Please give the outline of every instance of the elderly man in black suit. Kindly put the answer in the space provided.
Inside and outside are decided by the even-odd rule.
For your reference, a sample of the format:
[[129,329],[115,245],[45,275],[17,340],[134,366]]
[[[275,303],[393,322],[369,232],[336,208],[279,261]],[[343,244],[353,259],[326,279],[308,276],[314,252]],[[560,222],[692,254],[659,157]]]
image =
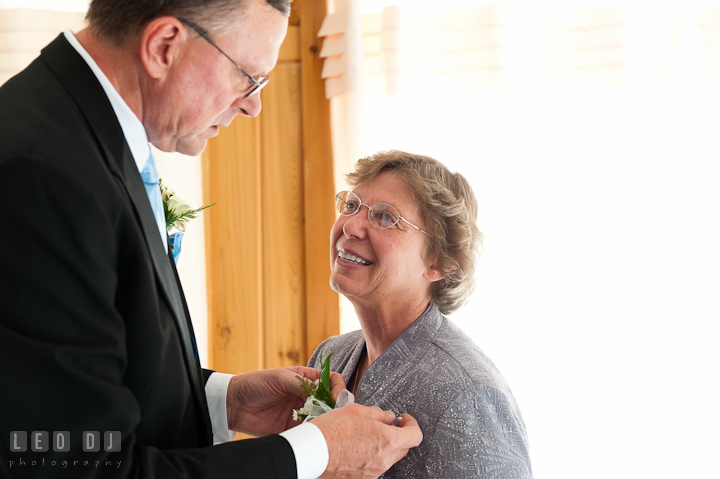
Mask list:
[[[265,370],[234,377],[201,369],[183,294],[167,245],[155,168],[148,142],[165,151],[199,154],[220,126],[227,126],[237,114],[256,116],[261,108],[259,91],[267,82],[287,30],[288,0],[93,0],[88,13],[89,27],[75,34],[67,31],[43,49],[39,58],[0,89],[0,202],[4,210],[0,240],[0,361],[4,366],[0,397],[0,473],[18,477],[221,478],[376,477],[420,443],[423,436],[414,419],[406,414],[395,428],[393,414],[357,405],[339,409],[292,429],[291,411],[304,402],[295,373],[315,380],[319,371],[307,368]],[[230,438],[229,430],[265,437],[211,446]],[[334,394],[345,386],[341,375],[332,376]]]

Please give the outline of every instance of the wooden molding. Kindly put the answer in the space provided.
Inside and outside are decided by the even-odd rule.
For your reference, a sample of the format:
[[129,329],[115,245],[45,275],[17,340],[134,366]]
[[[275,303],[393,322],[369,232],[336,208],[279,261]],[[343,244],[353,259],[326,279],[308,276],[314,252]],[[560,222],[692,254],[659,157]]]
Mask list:
[[302,73],[303,131],[305,202],[306,303],[307,325],[306,347],[310,354],[326,338],[339,334],[339,297],[328,285],[330,271],[329,246],[329,231],[335,219],[332,197],[335,193],[329,100],[325,99],[324,84],[321,78],[322,61],[319,56],[321,41],[317,35],[326,13],[325,1],[299,1]]

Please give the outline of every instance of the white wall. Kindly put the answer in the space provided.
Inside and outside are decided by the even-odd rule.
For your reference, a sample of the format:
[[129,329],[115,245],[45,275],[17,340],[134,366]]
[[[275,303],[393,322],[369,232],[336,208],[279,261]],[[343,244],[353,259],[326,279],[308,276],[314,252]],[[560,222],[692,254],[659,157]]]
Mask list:
[[89,4],[89,0],[0,0],[0,9],[7,9],[14,8],[47,10],[71,12],[86,12]]

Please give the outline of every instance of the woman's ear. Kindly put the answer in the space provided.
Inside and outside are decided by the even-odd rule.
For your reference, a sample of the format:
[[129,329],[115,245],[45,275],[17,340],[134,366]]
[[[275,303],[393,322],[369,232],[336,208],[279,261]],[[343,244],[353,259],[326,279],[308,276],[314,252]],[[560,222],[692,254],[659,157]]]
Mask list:
[[183,34],[184,30],[179,20],[171,16],[157,17],[147,24],[143,31],[140,44],[140,56],[144,67],[150,77],[156,79],[163,79],[168,73],[173,63],[177,58],[181,46],[186,35]]
[[445,276],[439,267],[439,263],[437,255],[433,255],[431,263],[427,267],[423,275],[424,278],[430,282],[436,282],[442,280]]

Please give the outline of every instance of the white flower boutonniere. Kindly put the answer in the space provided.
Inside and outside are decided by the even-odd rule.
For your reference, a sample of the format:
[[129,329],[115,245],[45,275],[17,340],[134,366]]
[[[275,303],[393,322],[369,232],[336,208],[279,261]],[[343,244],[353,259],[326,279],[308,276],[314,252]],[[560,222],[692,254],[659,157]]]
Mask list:
[[[198,213],[207,208],[214,205],[215,203],[197,209],[193,209],[172,191],[162,184],[161,178],[159,182],[166,224],[166,230],[169,234],[169,246],[176,264],[177,264],[181,250],[183,236],[189,221],[197,217]],[[178,230],[177,232],[169,233],[174,229]]]
[[216,204],[208,205],[195,209],[193,209],[171,190],[164,186],[160,178],[159,183],[161,191],[167,231],[169,232],[174,228],[181,232],[185,232],[188,222],[196,217],[199,212]]
[[330,380],[330,359],[333,353],[330,353],[324,361],[322,359],[322,350],[320,357],[322,365],[320,378],[314,381],[298,376],[304,393],[307,399],[304,405],[301,409],[293,411],[293,420],[305,422],[312,419],[333,409],[345,406],[354,402],[354,397],[352,393],[346,389],[340,392],[336,401],[332,399]]

